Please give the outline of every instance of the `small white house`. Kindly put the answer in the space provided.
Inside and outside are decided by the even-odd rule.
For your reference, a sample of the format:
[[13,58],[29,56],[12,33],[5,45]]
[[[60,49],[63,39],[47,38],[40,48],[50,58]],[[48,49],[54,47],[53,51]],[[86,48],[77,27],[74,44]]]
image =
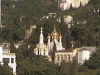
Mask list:
[[16,62],[16,57],[15,53],[11,53],[10,50],[10,45],[5,43],[6,44],[2,44],[0,47],[0,65],[1,63],[2,67],[5,62],[8,63],[9,67],[13,68],[12,69],[13,74],[16,75],[16,65],[17,67]]
[[89,0],[58,0],[58,7],[62,10],[67,10],[71,8],[71,7],[76,8],[80,7],[81,6],[86,6],[84,5],[88,4]]
[[90,56],[96,49],[96,47],[81,47],[80,49],[79,47],[78,54],[78,62],[79,64],[83,64],[85,60],[89,60]]

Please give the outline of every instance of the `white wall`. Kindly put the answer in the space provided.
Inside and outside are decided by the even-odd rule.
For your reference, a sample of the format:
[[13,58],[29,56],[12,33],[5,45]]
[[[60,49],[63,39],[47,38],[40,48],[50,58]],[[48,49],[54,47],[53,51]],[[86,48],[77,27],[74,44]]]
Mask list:
[[[8,65],[13,69],[13,73],[16,75],[16,65],[17,67],[16,62],[16,56],[14,55],[4,55],[2,54],[3,50],[1,46],[0,47],[0,61],[3,66],[4,62],[3,64],[3,58],[9,58],[9,62]],[[11,58],[14,58],[14,62],[12,64],[11,62]]]
[[2,47],[0,45],[0,63],[2,60]]
[[85,60],[88,60],[90,56],[90,51],[88,50],[81,50],[83,51],[78,51],[78,62],[79,64],[83,64]]
[[83,54],[83,58],[82,58],[84,61],[89,59],[90,53],[90,51],[83,51],[82,54]]
[[58,0],[58,2],[66,1],[66,3],[58,3],[60,4],[60,8],[63,4],[64,6],[62,10],[64,10],[69,9],[71,4],[73,4],[71,5],[75,8],[78,8],[80,6],[80,2],[82,2],[83,7],[84,6],[89,3],[87,2],[90,0]]
[[[9,67],[11,67],[13,71],[13,74],[16,75],[16,65],[17,67],[16,62],[16,56],[4,55],[3,54],[1,58],[0,56],[0,58],[4,59],[2,58],[9,58],[9,64],[8,62]],[[15,59],[14,60],[13,64],[12,62],[11,64],[11,58]],[[3,59],[2,62],[3,64]]]
[[2,55],[2,47],[0,45],[0,55]]
[[81,64],[82,62],[82,52],[80,51],[78,51],[78,63]]

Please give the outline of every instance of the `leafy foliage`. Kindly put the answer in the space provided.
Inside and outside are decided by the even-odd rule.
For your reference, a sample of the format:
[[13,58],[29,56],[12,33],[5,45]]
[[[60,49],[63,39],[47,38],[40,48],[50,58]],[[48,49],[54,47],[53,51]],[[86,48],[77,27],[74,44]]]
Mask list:
[[100,48],[95,51],[97,52],[95,52],[91,55],[90,59],[85,61],[83,65],[79,66],[79,75],[83,74],[82,75],[84,74],[89,75],[99,75],[100,73]]
[[24,45],[22,46],[18,49],[16,53],[17,57],[17,71],[18,75],[58,75],[57,66],[53,63],[47,60],[46,57],[38,56],[34,55],[33,50],[33,48],[31,52],[30,50],[32,49],[28,49],[27,46],[28,45]]
[[13,75],[12,71],[11,73],[11,69],[6,63],[2,66],[1,64],[0,67],[0,75]]
[[[78,68],[77,62],[73,60],[75,62],[67,62],[69,63],[62,62],[60,67],[59,67],[53,63],[48,61],[45,57],[37,56],[34,55],[33,50],[35,46],[36,43],[38,43],[38,39],[40,31],[39,27],[40,28],[42,25],[45,31],[44,32],[43,31],[45,39],[48,35],[49,32],[50,34],[53,29],[54,24],[56,24],[57,31],[62,33],[63,39],[63,43],[66,48],[71,48],[71,41],[75,41],[75,47],[79,47],[84,45],[87,46],[95,46],[99,47],[100,45],[100,21],[99,23],[100,17],[100,12],[97,12],[97,10],[100,10],[100,0],[90,0],[89,4],[84,7],[81,7],[77,9],[71,8],[70,10],[62,11],[58,10],[57,5],[57,0],[20,0],[16,1],[12,0],[2,0],[2,25],[6,26],[2,28],[0,28],[0,41],[5,42],[11,42],[12,46],[11,49],[16,51],[11,51],[14,52],[15,52],[17,57],[17,71],[18,75],[75,75],[100,75],[100,50],[97,50],[97,52],[93,53],[90,59],[90,60],[85,62],[84,65],[79,67],[79,72],[77,72]],[[36,25],[37,27],[32,34],[32,35],[28,40],[28,42],[24,45],[20,47],[16,50],[13,44],[18,41],[23,40],[25,32],[27,26],[31,26],[29,25]],[[63,16],[67,16],[65,15],[71,15],[74,19],[73,23],[71,27],[72,28],[68,28],[68,25],[64,23]],[[5,75],[12,75],[9,69],[5,68],[5,70],[1,65],[0,67],[0,74]],[[53,17],[52,17],[48,19],[40,19],[44,16],[51,12],[56,12],[57,14],[55,18]],[[61,18],[61,22],[60,24],[57,20],[60,16]],[[28,45],[28,43],[31,43],[32,45],[29,50]],[[43,40],[46,42],[47,42],[47,40]]]
[[[8,0],[10,1],[4,0],[2,0],[2,24],[6,26],[4,28],[0,28],[0,33],[1,37],[0,38],[2,41],[11,41],[11,39],[15,42],[17,42],[24,39],[26,27],[32,25],[36,25],[37,27],[32,34],[33,35],[29,38],[29,42],[33,44],[36,44],[38,41],[40,27],[43,26],[44,28],[44,37],[46,38],[48,35],[49,32],[50,34],[53,29],[54,24],[56,24],[57,31],[62,33],[63,39],[63,43],[66,48],[71,48],[71,41],[75,41],[75,46],[78,47],[85,45],[86,46],[98,46],[100,45],[99,40],[100,36],[100,21],[99,23],[100,16],[100,12],[98,12],[96,11],[100,9],[100,1],[98,0],[90,0],[89,4],[84,7],[81,7],[77,9],[73,9],[75,8],[69,10],[63,11],[58,10],[57,3],[57,1],[55,0],[22,0],[16,1]],[[68,25],[64,23],[63,16],[67,16],[65,15],[70,15],[72,16],[74,20],[72,25],[70,29],[68,29]],[[43,16],[47,15],[51,12],[57,13],[56,17],[52,17],[48,19],[42,19]],[[60,16],[61,18],[61,22],[60,24],[57,20]],[[45,42],[47,42],[47,39],[45,39]]]
[[96,69],[100,68],[100,60],[99,62],[100,58],[100,49],[99,49],[91,55],[90,59],[85,62],[84,65],[85,66],[86,66],[90,69]]

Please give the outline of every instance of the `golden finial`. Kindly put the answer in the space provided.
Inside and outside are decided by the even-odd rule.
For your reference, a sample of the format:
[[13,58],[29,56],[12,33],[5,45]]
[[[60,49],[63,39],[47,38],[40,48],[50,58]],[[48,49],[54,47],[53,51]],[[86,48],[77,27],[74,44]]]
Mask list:
[[54,31],[56,31],[55,27],[55,23],[54,26]]

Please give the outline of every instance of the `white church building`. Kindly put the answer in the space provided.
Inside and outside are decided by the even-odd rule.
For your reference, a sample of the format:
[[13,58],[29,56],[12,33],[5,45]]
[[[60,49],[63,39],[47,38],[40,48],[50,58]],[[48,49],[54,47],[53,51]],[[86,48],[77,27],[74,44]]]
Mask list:
[[17,67],[16,62],[16,57],[15,53],[11,53],[10,50],[10,44],[8,43],[3,43],[0,47],[0,64],[3,66],[4,63],[8,63],[8,66],[11,67],[13,74],[16,75],[16,65]]
[[[49,34],[47,38],[48,40],[47,44],[44,43],[43,29],[41,26],[41,30],[39,39],[39,43],[37,44],[35,50],[34,48],[34,53],[37,55],[46,56],[50,62],[51,61],[54,61],[54,63],[60,65],[60,64],[63,60],[67,61],[65,62],[72,61],[74,56],[76,56],[76,49],[65,50],[65,49],[62,45],[62,37],[60,32],[60,34],[56,31],[55,26],[53,32],[50,34]],[[54,60],[52,59],[53,53],[54,55]],[[56,48],[57,49],[54,49],[54,45]]]
[[46,44],[44,44],[44,39],[43,32],[43,28],[41,28],[41,31],[39,39],[39,43],[37,44],[35,49],[34,50],[35,54],[38,55],[48,56],[50,52],[51,54],[53,51],[54,43],[55,41],[56,46],[56,50],[59,51],[60,50],[64,50],[65,49],[62,45],[62,38],[61,34],[59,35],[54,27],[54,31],[51,33],[51,37],[50,34],[49,34],[47,38],[48,38],[48,43]]

